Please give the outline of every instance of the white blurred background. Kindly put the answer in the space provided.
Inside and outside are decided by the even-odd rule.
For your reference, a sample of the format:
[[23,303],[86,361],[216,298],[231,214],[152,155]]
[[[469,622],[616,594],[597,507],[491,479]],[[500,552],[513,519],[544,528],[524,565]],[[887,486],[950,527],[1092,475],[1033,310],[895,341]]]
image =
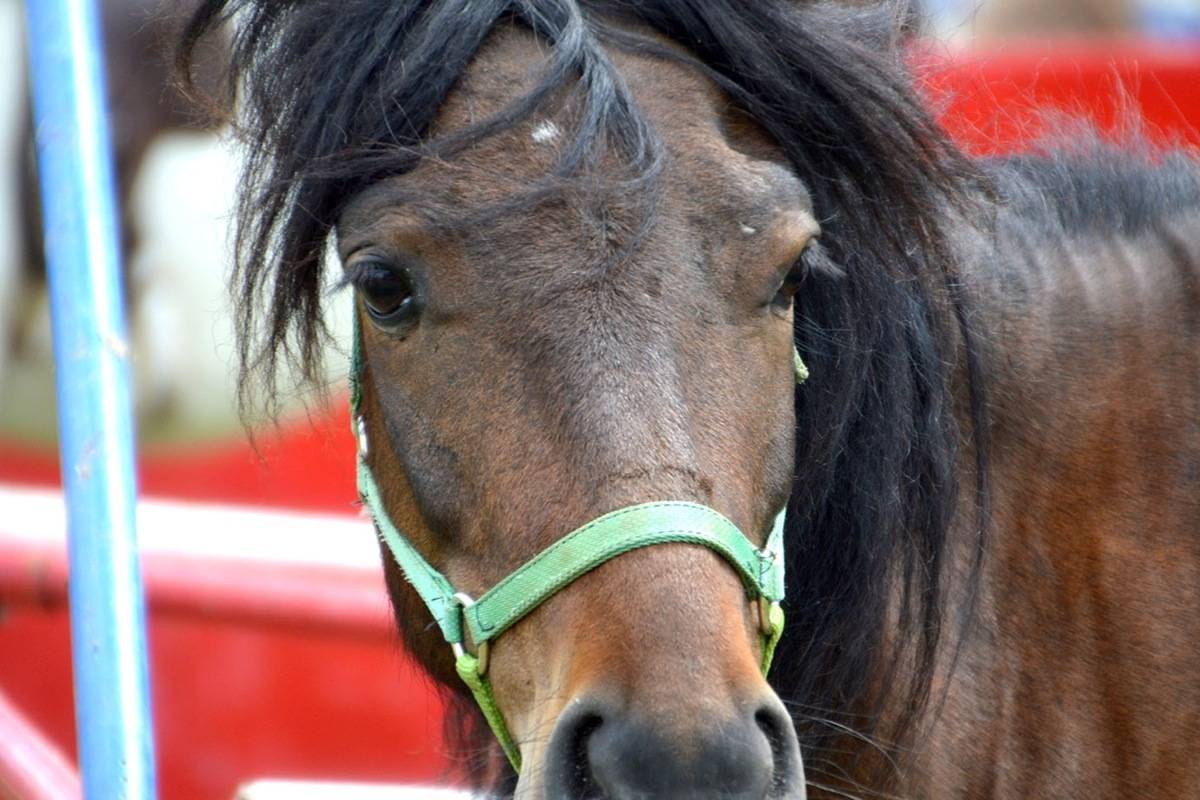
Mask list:
[[[234,340],[226,287],[231,260],[231,216],[239,170],[236,150],[224,130],[210,131],[195,122],[187,126],[170,125],[157,132],[124,175],[127,219],[134,235],[125,255],[127,306],[132,332],[139,438],[144,445],[185,443],[240,435],[241,426],[233,401],[235,385]],[[0,0],[0,199],[0,440],[49,444],[55,437],[53,366],[46,290],[39,269],[31,268],[31,249],[25,231],[22,174],[29,144],[24,140],[27,96],[22,0]],[[170,55],[161,30],[150,28],[159,0],[102,0],[108,16],[126,15],[126,25],[109,24],[109,46],[116,50],[153,44],[159,51],[154,57],[135,55],[142,73],[129,87],[114,85],[112,93],[122,96],[113,119],[115,145],[119,148],[121,132],[161,122],[150,110],[160,103]],[[129,76],[129,58],[110,67],[110,83]],[[339,357],[330,357],[331,381],[347,372]],[[284,403],[285,410],[302,411],[305,398],[295,397]],[[349,313],[334,310],[343,331]]]

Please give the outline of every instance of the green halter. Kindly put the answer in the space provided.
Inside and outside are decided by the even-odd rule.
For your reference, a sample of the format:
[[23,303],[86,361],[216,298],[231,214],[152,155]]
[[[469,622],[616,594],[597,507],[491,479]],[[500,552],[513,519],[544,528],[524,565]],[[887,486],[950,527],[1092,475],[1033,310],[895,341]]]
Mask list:
[[[507,727],[487,677],[490,642],[554,594],[594,568],[622,554],[638,548],[665,543],[686,543],[708,547],[724,557],[741,577],[749,597],[757,602],[763,645],[762,671],[766,675],[783,628],[784,567],[783,548],[784,510],[779,513],[762,549],[757,548],[732,522],[710,507],[682,501],[654,502],[622,508],[590,521],[542,551],[475,600],[457,591],[442,574],[432,567],[391,521],[366,459],[369,447],[361,410],[361,336],[356,312],[350,381],[352,423],[358,444],[358,486],[362,502],[371,515],[377,532],[407,579],[425,603],[456,657],[456,670],[471,691],[514,768],[520,771],[521,754]],[[802,383],[809,375],[798,353],[794,353],[796,382]],[[466,650],[464,628],[474,646],[475,654]]]

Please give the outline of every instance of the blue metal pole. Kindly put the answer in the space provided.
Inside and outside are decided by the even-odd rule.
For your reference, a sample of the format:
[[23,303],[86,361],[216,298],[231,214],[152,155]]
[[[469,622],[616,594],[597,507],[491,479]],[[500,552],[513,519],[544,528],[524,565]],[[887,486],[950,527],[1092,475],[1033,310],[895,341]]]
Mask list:
[[120,258],[110,137],[106,115],[99,17],[93,0],[26,0],[26,10],[54,340],[62,475],[68,508],[71,625],[79,754],[85,797],[89,800],[152,800],[155,789],[142,590],[134,530],[135,486],[128,344],[119,271]]

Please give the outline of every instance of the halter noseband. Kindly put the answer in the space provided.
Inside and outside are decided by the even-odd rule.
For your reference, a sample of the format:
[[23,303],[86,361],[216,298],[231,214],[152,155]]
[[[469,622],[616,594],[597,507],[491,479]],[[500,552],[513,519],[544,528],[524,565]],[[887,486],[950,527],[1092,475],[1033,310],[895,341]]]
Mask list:
[[[710,507],[683,501],[654,502],[621,508],[590,521],[540,552],[476,600],[454,589],[445,576],[431,566],[390,519],[367,461],[369,444],[361,409],[360,375],[363,355],[359,319],[355,312],[351,374],[351,418],[358,446],[357,469],[359,494],[374,523],[377,532],[407,580],[423,600],[454,653],[458,675],[466,683],[515,770],[521,769],[521,754],[506,725],[487,676],[490,642],[550,597],[596,567],[630,550],[665,543],[684,543],[705,546],[722,556],[741,577],[749,598],[757,603],[759,624],[763,640],[761,669],[766,675],[783,629],[784,566],[783,539],[785,510],[780,510],[761,550],[730,521]],[[802,383],[809,375],[797,351],[794,355],[796,383]],[[467,651],[465,633],[469,633],[476,652]]]

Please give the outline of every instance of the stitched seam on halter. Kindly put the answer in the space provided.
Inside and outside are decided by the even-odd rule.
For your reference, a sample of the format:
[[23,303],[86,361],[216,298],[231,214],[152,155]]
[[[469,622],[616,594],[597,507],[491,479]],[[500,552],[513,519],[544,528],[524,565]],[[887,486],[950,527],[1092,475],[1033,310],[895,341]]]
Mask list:
[[[478,600],[475,605],[465,611],[472,633],[480,632],[486,634],[481,639],[486,640],[511,626],[551,596],[579,577],[620,555],[649,546],[671,543],[702,545],[723,555],[726,561],[735,566],[746,584],[752,585],[761,594],[765,594],[765,578],[770,572],[771,564],[759,555],[751,564],[740,561],[736,548],[729,546],[717,532],[684,528],[658,531],[627,543],[601,558],[577,564],[552,574],[541,582],[555,585],[550,593],[530,595],[525,600],[512,607],[512,612],[501,615],[501,619],[492,624],[486,624],[480,617],[480,606],[486,607],[489,596],[518,581],[523,573],[519,570],[511,574]],[[745,538],[739,529],[733,528],[734,533]],[[665,503],[660,506],[690,505]],[[565,543],[572,535],[560,541]]]
[[[744,536],[738,528],[718,513],[696,504],[677,502],[660,502],[644,504],[620,510],[601,517],[584,526],[573,531],[547,547],[528,561],[523,566],[530,564],[543,558],[548,558],[563,548],[569,547],[571,543],[596,527],[616,520],[626,515],[664,508],[683,508],[704,513],[719,524],[729,528],[739,536]],[[518,573],[512,573],[489,591],[494,591],[503,586]]]
[[676,501],[662,501],[647,503],[611,512],[592,521],[566,535],[534,556],[515,572],[506,577],[485,593],[480,599],[504,586],[516,576],[521,569],[533,562],[549,556],[568,546],[571,542],[599,525],[608,523],[630,514],[640,513],[654,509],[667,508],[686,508],[692,511],[702,513],[746,540],[754,550],[759,549],[732,522],[714,510],[698,504]]
[[568,534],[558,541],[545,549],[542,553],[550,553],[569,540],[592,529],[597,526],[617,519],[628,514],[638,513],[660,508],[686,508],[695,512],[699,512],[712,518],[719,523],[731,527],[740,534],[742,533],[732,522],[715,510],[699,504],[681,501],[655,501],[617,510],[601,516]]

